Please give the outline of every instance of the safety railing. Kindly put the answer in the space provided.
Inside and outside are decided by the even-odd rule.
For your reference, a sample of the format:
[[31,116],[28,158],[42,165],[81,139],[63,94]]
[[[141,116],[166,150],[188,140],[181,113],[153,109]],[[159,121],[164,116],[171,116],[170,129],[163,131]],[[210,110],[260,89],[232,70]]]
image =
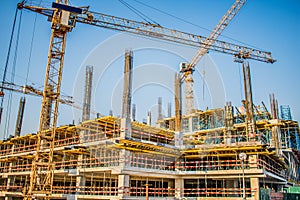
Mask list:
[[[185,188],[181,190],[184,191],[184,196],[187,197],[243,197],[243,189],[241,188]],[[251,197],[252,193],[256,191],[255,189],[251,188],[245,188],[245,196],[247,197]]]

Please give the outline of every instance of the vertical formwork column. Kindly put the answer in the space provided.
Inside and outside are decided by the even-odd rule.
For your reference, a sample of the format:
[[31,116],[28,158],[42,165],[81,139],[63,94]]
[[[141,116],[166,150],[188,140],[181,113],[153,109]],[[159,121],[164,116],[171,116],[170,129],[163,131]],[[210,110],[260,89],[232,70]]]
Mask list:
[[86,121],[90,119],[90,115],[91,101],[92,83],[93,71],[93,66],[88,66],[90,65],[86,66],[85,86],[84,97],[83,109],[82,116],[82,121]]
[[271,129],[272,131],[272,137],[270,140],[270,145],[271,147],[276,149],[276,153],[279,155],[281,153],[280,148],[281,150],[281,131],[280,126],[277,125],[281,122],[280,121],[278,111],[278,104],[276,99],[275,98],[274,94],[270,95],[270,101],[272,117],[272,120],[269,121],[270,124],[274,124]]
[[124,86],[123,91],[122,114],[122,118],[130,118],[131,107],[131,103],[132,81],[132,77],[133,59],[133,54],[131,50],[126,50],[125,55],[124,75]]
[[[92,89],[93,68],[93,66],[88,65],[86,67],[85,84],[83,102],[83,103],[82,122],[89,120],[90,118],[91,99]],[[89,134],[89,130],[83,130],[81,131],[80,132],[80,137],[81,143],[84,143],[88,136],[87,135]]]
[[80,174],[80,170],[82,165],[83,159],[83,154],[79,155],[78,156],[77,170],[76,175],[76,190],[78,194],[81,194],[85,189],[84,187],[86,183],[86,176],[85,178],[84,174]]
[[162,113],[162,97],[158,97],[158,120],[163,118]]
[[133,104],[132,107],[132,121],[136,121],[136,104]]
[[147,117],[147,125],[151,126],[151,112],[149,110]]
[[21,97],[20,100],[18,114],[16,124],[15,133],[15,137],[16,137],[20,136],[22,125],[24,112],[25,106],[25,97]]
[[246,129],[247,137],[247,141],[250,140],[254,140],[256,135],[255,121],[254,116],[253,104],[252,91],[251,79],[249,63],[245,61],[242,65],[243,69],[244,81],[244,87],[245,99],[246,117],[246,121],[247,125]]
[[[12,176],[7,176],[7,189],[11,189],[10,188],[14,183],[12,179]],[[10,161],[9,166],[8,173],[11,174],[12,173],[12,169],[13,163],[11,162]]]
[[180,75],[176,73],[175,76],[174,82],[175,98],[175,131],[180,132],[181,132],[182,114],[182,107],[181,90],[181,84]]
[[181,129],[182,131],[182,107],[181,88],[181,82],[180,75],[176,73],[175,75],[174,82],[174,89],[175,97],[174,95],[175,107],[175,146],[177,147],[181,147],[183,143]]
[[120,137],[123,138],[130,138],[131,136],[131,122],[130,118],[131,108],[131,100],[132,82],[132,78],[133,58],[133,54],[131,50],[126,50],[125,55],[124,75],[124,84],[123,95],[122,110],[121,129],[121,133]]
[[171,103],[168,103],[168,117],[170,118],[172,115],[172,111],[171,107],[172,107]]
[[225,133],[226,131],[225,136],[225,144],[227,145],[231,144],[232,140],[233,126],[234,121],[232,120],[234,120],[233,113],[233,108],[231,104],[231,102],[227,102],[225,108]]
[[187,71],[186,73],[186,77],[184,81],[185,81],[185,89],[184,87],[185,95],[185,113],[187,114],[191,114],[193,112],[194,108],[194,93],[193,89],[194,87],[194,83],[192,71]]

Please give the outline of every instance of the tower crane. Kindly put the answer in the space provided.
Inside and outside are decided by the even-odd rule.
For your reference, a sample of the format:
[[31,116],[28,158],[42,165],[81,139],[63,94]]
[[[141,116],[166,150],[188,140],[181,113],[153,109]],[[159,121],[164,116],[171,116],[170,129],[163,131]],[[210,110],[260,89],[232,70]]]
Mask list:
[[[40,114],[40,124],[37,136],[37,146],[32,163],[32,169],[30,177],[30,183],[25,191],[24,198],[29,199],[39,196],[48,200],[52,193],[53,176],[54,170],[53,157],[54,141],[56,133],[56,129],[58,113],[58,108],[60,100],[60,92],[64,59],[67,33],[72,31],[76,23],[81,23],[104,28],[115,30],[177,43],[195,47],[203,48],[227,54],[233,55],[239,57],[251,59],[269,63],[275,62],[270,53],[243,46],[216,40],[210,43],[208,38],[171,29],[165,28],[159,25],[141,22],[95,12],[89,11],[88,7],[76,7],[68,5],[68,0],[56,0],[50,8],[28,5],[23,2],[18,4],[18,9],[26,9],[47,16],[51,21],[52,34],[51,32],[50,42],[43,94],[42,106]],[[45,142],[49,144],[46,152],[44,146]],[[46,117],[50,114],[51,118],[49,121]],[[209,41],[209,46],[206,45]],[[51,131],[44,131],[48,129]]]
[[[225,28],[227,27],[230,22],[242,7],[245,4],[246,0],[236,0],[234,3],[225,14],[221,19],[213,30],[210,34],[208,38],[207,38],[202,42],[200,47],[198,51],[194,56],[190,62],[189,64],[185,63],[181,63],[180,70],[181,75],[182,73],[182,80],[184,80],[185,84],[184,92],[185,96],[185,108],[186,114],[190,114],[191,113],[193,108],[194,108],[194,99],[193,84],[194,82],[193,77],[193,73],[194,69],[197,64],[201,59],[209,50],[213,45],[215,41],[220,35]],[[247,58],[247,55],[240,55],[243,57]]]

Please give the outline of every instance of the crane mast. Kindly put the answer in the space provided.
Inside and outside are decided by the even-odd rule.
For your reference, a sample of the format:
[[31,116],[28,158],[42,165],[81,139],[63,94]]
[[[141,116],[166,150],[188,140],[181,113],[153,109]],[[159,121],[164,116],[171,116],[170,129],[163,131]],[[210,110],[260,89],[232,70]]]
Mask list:
[[[72,30],[72,21],[70,21],[70,12],[57,8],[53,10],[52,22],[51,26],[52,30],[50,39],[50,43],[45,77],[43,94],[41,111],[40,112],[40,123],[37,138],[37,146],[32,163],[32,168],[30,176],[30,183],[25,193],[25,198],[32,199],[34,194],[39,195],[37,194],[46,195],[44,199],[48,199],[52,193],[54,167],[53,164],[53,153],[57,122],[59,101],[60,101],[60,93],[62,74],[66,42],[66,34]],[[56,4],[68,4],[68,0],[56,0]],[[19,4],[19,8],[21,8],[22,4]],[[46,147],[50,151],[45,151]]]
[[[70,32],[77,22],[94,26],[126,32],[147,37],[155,38],[166,41],[173,42],[190,46],[213,50],[234,56],[240,58],[246,58],[269,63],[275,62],[270,53],[243,46],[233,44],[204,37],[175,30],[162,27],[162,26],[141,22],[95,12],[89,11],[88,7],[82,8],[69,6],[67,0],[58,0],[52,4],[52,8],[47,8],[25,5],[24,1],[18,5],[18,9],[27,9],[44,15],[52,19],[52,31],[49,50],[43,94],[42,106],[40,114],[40,122],[36,152],[32,164],[32,170],[28,190],[24,196],[29,200],[40,194],[44,195],[44,199],[49,199],[52,193],[53,173],[54,175],[53,157],[54,141],[56,133],[56,128],[58,113],[58,107],[60,100],[60,91],[65,51],[67,33]],[[220,29],[225,28],[225,19],[224,25],[220,25]],[[46,147],[50,151],[44,151]],[[217,31],[215,35],[220,34]]]
[[194,101],[193,82],[194,84],[193,76],[193,72],[195,67],[200,60],[208,51],[214,44],[216,40],[234,17],[242,7],[245,4],[246,0],[236,0],[234,3],[225,14],[218,23],[214,29],[210,34],[209,37],[204,40],[201,44],[200,48],[197,53],[196,53],[192,59],[189,64],[182,64],[180,71],[182,74],[185,84],[184,92],[185,96],[185,110],[187,114],[191,113],[194,107]]

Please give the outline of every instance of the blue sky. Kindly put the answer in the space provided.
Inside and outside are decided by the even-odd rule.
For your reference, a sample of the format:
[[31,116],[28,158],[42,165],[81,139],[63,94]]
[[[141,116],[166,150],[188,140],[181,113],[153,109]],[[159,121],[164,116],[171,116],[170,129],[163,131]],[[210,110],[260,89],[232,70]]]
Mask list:
[[[62,85],[63,94],[74,96],[76,103],[81,104],[84,82],[84,67],[89,64],[94,66],[92,110],[107,115],[111,109],[115,115],[120,115],[122,90],[123,56],[125,49],[132,49],[134,53],[133,101],[137,106],[137,118],[140,122],[145,118],[148,111],[152,111],[154,118],[157,113],[157,99],[160,95],[163,99],[164,113],[167,114],[167,105],[169,101],[173,104],[173,80],[174,74],[179,68],[179,63],[183,61],[187,62],[196,54],[197,49],[159,41],[147,39],[87,25],[77,24],[74,30],[68,35]],[[280,105],[290,105],[294,120],[300,120],[299,83],[300,66],[297,59],[300,51],[300,42],[298,37],[300,33],[300,1],[296,0],[253,0],[247,2],[223,33],[220,40],[256,48],[271,52],[277,62],[273,64],[250,61],[254,102],[258,106],[263,100],[269,109],[269,94],[274,93]],[[241,106],[241,100],[243,96],[240,65],[233,62],[232,56],[212,51],[200,61],[195,72],[195,104],[198,109],[203,109],[223,106],[223,102],[230,101],[237,107]],[[203,36],[207,36],[234,1],[208,0],[165,1],[151,0],[153,1],[139,0],[139,1],[199,26],[194,26],[159,12],[143,5],[134,0],[125,0],[130,4],[162,26]],[[26,83],[27,69],[29,65],[28,83],[41,90],[43,85],[50,35],[50,24],[45,17],[23,10],[22,19],[15,71],[15,83],[22,85]],[[7,1],[2,0],[0,10],[2,33],[0,39],[1,51],[0,49],[1,79],[3,74],[17,1],[13,0]],[[70,4],[77,6],[90,5],[90,10],[135,20],[144,21],[135,14],[117,0],[91,1],[70,0]],[[6,91],[3,120],[0,126],[0,139],[7,133],[13,134],[14,130],[19,99],[23,94],[12,93],[11,107],[9,103],[9,93]],[[41,98],[37,97],[26,96],[25,116],[22,134],[36,132],[38,127]],[[58,125],[80,122],[81,112],[61,104]],[[7,81],[11,80],[16,38],[14,41],[8,72]],[[49,1],[43,1],[43,6],[50,6]],[[28,63],[31,44],[32,48],[31,59]],[[33,43],[31,42],[34,33]]]

